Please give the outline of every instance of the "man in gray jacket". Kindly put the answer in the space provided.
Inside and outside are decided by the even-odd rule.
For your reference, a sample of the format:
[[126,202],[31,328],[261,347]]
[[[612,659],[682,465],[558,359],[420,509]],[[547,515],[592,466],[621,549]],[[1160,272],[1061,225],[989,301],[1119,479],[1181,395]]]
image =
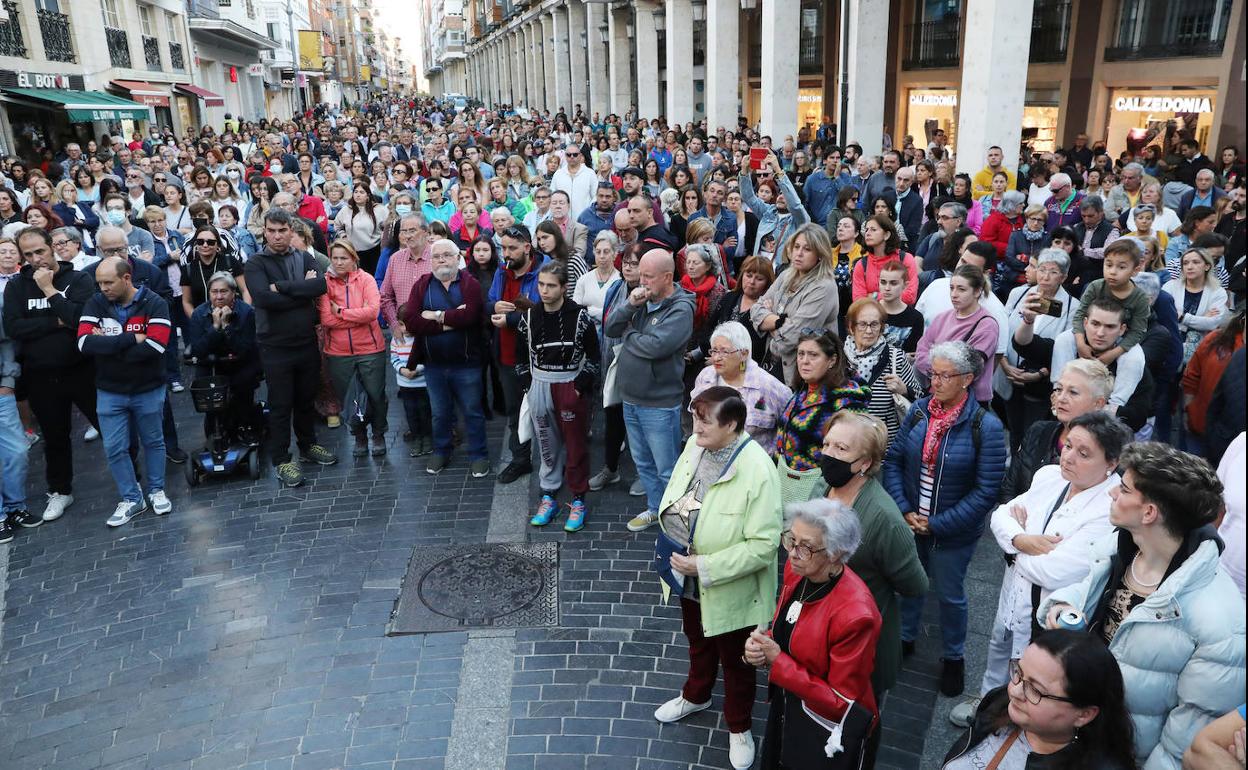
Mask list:
[[674,283],[675,264],[671,252],[655,249],[644,253],[639,265],[640,285],[629,294],[627,302],[608,317],[604,330],[607,336],[623,339],[617,353],[616,383],[621,397],[630,450],[647,498],[647,509],[628,522],[629,531],[640,532],[658,521],[661,499],[680,451],[682,437],[680,413],[684,395],[684,355],[692,333],[694,296]]

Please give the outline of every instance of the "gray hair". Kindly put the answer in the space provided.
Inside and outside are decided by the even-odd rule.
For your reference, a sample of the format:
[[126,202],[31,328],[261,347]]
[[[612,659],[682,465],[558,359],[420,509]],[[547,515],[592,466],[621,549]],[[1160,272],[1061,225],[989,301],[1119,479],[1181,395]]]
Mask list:
[[1080,202],[1080,211],[1095,211],[1099,213],[1104,213],[1104,204],[1102,199],[1099,195],[1089,194]]
[[697,243],[686,246],[686,257],[690,255],[698,255],[707,265],[711,274],[717,276],[719,275],[716,248],[709,244],[704,244]]
[[1145,169],[1139,162],[1129,162],[1122,169],[1122,174],[1128,171],[1137,172],[1143,177]]
[[1216,178],[1214,172],[1210,169],[1205,168],[1198,171],[1194,178],[1201,178],[1202,176],[1206,176],[1212,180]]
[[952,216],[961,219],[964,223],[968,213],[966,207],[960,203],[951,201],[945,203],[940,206],[940,210],[948,212]]
[[1009,190],[1004,193],[999,207],[1002,213],[1008,216],[1020,213],[1025,206],[1027,198],[1022,192],[1015,190]]
[[714,329],[709,338],[712,341],[718,338],[727,339],[735,351],[752,351],[752,339],[744,325],[736,321],[728,321],[719,325]]
[[219,271],[212,274],[208,280],[207,287],[210,290],[213,285],[219,282],[224,282],[229,289],[236,293],[238,292],[238,285],[234,276],[229,271]]
[[1068,362],[1062,370],[1059,377],[1068,373],[1075,373],[1084,377],[1095,396],[1107,401],[1111,395],[1115,384],[1114,376],[1105,364],[1097,359],[1084,359],[1076,358]]
[[958,340],[940,342],[929,350],[929,361],[933,362],[938,359],[944,360],[955,367],[959,374],[972,374],[977,377],[982,372],[984,365],[984,360],[981,353],[964,341]]
[[435,251],[442,249],[444,250],[449,247],[451,251],[458,255],[460,250],[453,240],[444,238],[440,238],[433,241],[429,246],[431,258]]
[[1060,172],[1053,175],[1050,179],[1050,185],[1056,184],[1060,187],[1074,184],[1069,174]]
[[827,554],[837,563],[844,564],[858,550],[862,537],[859,517],[853,509],[840,502],[821,497],[807,501],[791,503],[785,507],[785,517],[784,530],[791,530],[793,523],[799,521],[815,528],[821,532]]
[[1051,263],[1057,265],[1063,275],[1068,274],[1070,263],[1069,255],[1063,250],[1058,248],[1045,248],[1034,258],[1037,266],[1042,264]]
[[604,241],[608,242],[613,250],[618,250],[619,246],[619,238],[614,232],[608,229],[604,229],[598,233],[593,242],[593,249],[601,242]]
[[83,242],[83,238],[82,234],[77,228],[69,226],[65,226],[54,229],[50,234],[54,239],[58,234],[63,236],[68,240],[73,242],[81,246]]
[[421,229],[426,229],[428,225],[423,214],[417,211],[413,211],[400,218],[400,227],[403,223],[413,221],[417,223]]
[[1132,281],[1143,293],[1149,297],[1150,305],[1155,302],[1159,295],[1161,290],[1160,279],[1157,274],[1149,270],[1145,270],[1138,273],[1132,277]]

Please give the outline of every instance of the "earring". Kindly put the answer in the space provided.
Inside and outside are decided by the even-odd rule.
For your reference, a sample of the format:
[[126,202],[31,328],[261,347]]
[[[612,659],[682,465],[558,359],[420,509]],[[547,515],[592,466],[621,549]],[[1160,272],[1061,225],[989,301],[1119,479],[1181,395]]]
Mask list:
[[1113,471],[1113,469],[1108,469],[1105,474],[1107,478],[1112,475]]

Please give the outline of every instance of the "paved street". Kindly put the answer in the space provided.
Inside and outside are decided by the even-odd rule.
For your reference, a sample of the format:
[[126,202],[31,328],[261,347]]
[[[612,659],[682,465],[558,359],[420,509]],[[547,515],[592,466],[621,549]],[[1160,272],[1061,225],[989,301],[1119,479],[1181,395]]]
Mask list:
[[[525,490],[470,478],[461,459],[438,477],[429,476],[396,438],[385,461],[349,459],[346,435],[340,430],[322,434],[345,458],[338,466],[311,471],[305,487],[280,491],[272,478],[207,483],[189,492],[178,466],[169,465],[173,514],[159,518],[147,513],[116,531],[103,525],[116,501],[99,442],[76,448],[75,504],[61,521],[19,534],[13,544],[0,547],[0,608],[0,768],[429,768],[507,770],[727,768],[727,738],[717,704],[681,724],[660,726],[651,712],[680,688],[687,659],[676,608],[659,606],[656,582],[647,569],[653,537],[628,533],[623,524],[639,507],[622,483],[591,499],[589,526],[577,535],[528,528]],[[387,624],[414,546],[523,540],[561,542],[560,627],[386,637]],[[931,627],[886,706],[881,768],[937,767],[955,732],[945,719],[950,703],[934,693],[938,651]],[[972,566],[968,685],[977,686],[1002,563],[993,544],[985,542]],[[193,449],[200,423],[185,394],[175,396],[184,448]],[[29,489],[42,490],[42,450],[33,451]],[[761,677],[755,727],[760,737],[766,714]],[[502,420],[490,423],[491,448],[500,447]],[[391,428],[401,425],[398,404],[392,404]]]

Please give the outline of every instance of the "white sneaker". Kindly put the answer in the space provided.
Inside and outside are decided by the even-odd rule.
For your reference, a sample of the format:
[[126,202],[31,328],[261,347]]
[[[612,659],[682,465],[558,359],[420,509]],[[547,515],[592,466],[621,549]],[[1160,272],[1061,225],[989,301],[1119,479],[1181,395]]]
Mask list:
[[89,426],[84,435],[84,442],[91,442],[100,438],[100,433],[95,427]]
[[752,767],[755,757],[755,743],[752,735],[749,731],[741,733],[730,733],[729,740],[729,759],[734,770],[747,770]]
[[658,522],[658,514],[651,510],[646,510],[633,517],[627,524],[627,529],[631,532],[639,532],[644,531]]
[[693,704],[682,696],[678,696],[659,707],[653,715],[658,722],[669,723],[676,722],[692,714],[710,708],[711,701],[701,704]]
[[955,705],[951,710],[949,716],[949,721],[954,725],[965,729],[971,726],[980,703],[981,698],[977,697],[972,697],[964,700]]
[[620,479],[620,474],[616,471],[612,471],[605,467],[599,473],[589,479],[589,488],[594,491],[598,491],[611,484],[617,483]]
[[630,485],[629,494],[632,496],[638,497],[646,495],[646,491],[643,483],[639,477]]
[[66,508],[70,506],[74,501],[73,496],[56,493],[47,493],[48,502],[42,514],[43,521],[48,522],[54,521],[60,518],[63,514]]
[[113,513],[105,523],[110,527],[118,527],[127,523],[136,516],[147,510],[147,504],[142,501],[136,502],[121,500]]
[[164,515],[172,511],[172,504],[163,490],[157,490],[150,493],[148,497],[154,513],[158,515]]

